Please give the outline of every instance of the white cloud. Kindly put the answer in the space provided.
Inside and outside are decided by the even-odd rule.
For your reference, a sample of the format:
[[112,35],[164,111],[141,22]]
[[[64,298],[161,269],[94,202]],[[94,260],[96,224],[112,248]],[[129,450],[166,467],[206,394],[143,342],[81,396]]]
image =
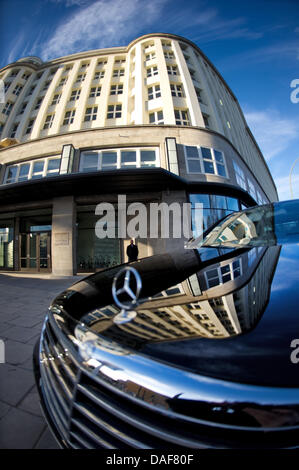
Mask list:
[[149,2],[141,0],[98,0],[93,3],[76,11],[62,24],[58,27],[50,39],[43,45],[40,48],[42,52],[42,58],[46,60],[64,55],[94,48],[100,48],[116,46],[123,44],[132,37],[136,37],[139,32],[144,28],[152,24],[158,19],[162,9],[167,0],[152,0]]
[[298,138],[299,128],[299,122],[288,118],[281,117],[277,110],[267,110],[265,111],[251,111],[245,112],[245,118],[255,137],[266,159],[269,160],[287,148],[292,140]]

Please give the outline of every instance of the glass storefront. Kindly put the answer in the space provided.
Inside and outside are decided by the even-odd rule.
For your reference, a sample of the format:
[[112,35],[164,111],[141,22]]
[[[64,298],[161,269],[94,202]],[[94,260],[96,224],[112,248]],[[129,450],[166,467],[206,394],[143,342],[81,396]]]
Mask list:
[[14,258],[13,254],[14,250],[14,236],[13,221],[1,221],[0,224],[0,269],[13,269],[14,265]]
[[116,234],[116,238],[107,238],[101,239],[96,237],[95,228],[96,223],[99,219],[99,216],[89,209],[78,208],[77,219],[77,270],[83,272],[89,272],[119,264],[121,260],[120,241],[117,237],[117,232]]

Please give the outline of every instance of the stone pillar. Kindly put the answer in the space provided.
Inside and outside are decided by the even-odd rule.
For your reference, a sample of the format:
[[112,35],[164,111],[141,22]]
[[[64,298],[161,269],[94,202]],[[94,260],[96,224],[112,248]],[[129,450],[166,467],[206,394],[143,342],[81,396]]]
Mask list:
[[71,195],[67,197],[55,198],[53,200],[52,227],[52,272],[54,275],[69,276],[74,275],[76,270],[75,253],[75,219],[76,215],[74,199]]

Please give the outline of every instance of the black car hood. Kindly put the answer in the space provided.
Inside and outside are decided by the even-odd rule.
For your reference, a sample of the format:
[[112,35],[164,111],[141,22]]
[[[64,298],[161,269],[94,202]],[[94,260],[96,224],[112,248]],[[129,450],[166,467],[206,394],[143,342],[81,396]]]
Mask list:
[[114,320],[119,311],[113,300],[111,290],[114,277],[124,265],[108,269],[88,277],[72,286],[55,299],[51,308],[61,312],[76,338],[83,342],[86,332],[93,332],[98,338],[97,344],[117,354],[129,351],[150,357],[162,362],[200,374],[237,382],[282,387],[299,387],[299,362],[290,359],[296,357],[296,351],[290,346],[294,339],[299,338],[299,311],[298,296],[299,274],[299,244],[289,245],[237,250],[184,250],[175,254],[168,253],[143,259],[129,265],[137,269],[142,281],[141,302],[136,309],[137,316],[126,324],[116,324]]

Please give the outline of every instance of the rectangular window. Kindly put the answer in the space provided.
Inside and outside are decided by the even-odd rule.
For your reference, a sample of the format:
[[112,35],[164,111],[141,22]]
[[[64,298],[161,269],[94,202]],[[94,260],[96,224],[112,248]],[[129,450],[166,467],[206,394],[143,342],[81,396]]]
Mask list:
[[10,82],[6,82],[5,85],[4,90],[5,94],[8,90],[11,84]]
[[174,53],[170,51],[168,52],[164,52],[164,57],[167,59],[174,59]]
[[134,150],[123,150],[125,151],[121,151],[121,166],[122,168],[127,167],[136,167],[136,151]]
[[99,71],[95,73],[93,80],[100,80],[98,79],[104,78],[105,72],[106,71]]
[[56,105],[59,103],[61,96],[61,94],[55,94],[52,101],[51,106]]
[[209,270],[204,273],[208,287],[211,288],[236,279],[241,276],[242,272],[241,257],[233,262],[226,265],[222,266]]
[[107,118],[108,119],[110,119],[121,118],[122,112],[122,106],[121,104],[117,104],[115,105],[108,105]]
[[12,138],[14,138],[16,134],[18,127],[19,124],[17,123],[18,124],[14,124],[11,131],[10,136]]
[[60,81],[58,86],[60,87],[61,86],[65,85],[65,84],[67,81],[67,77],[65,77],[60,80],[62,81]]
[[19,166],[19,169],[18,182],[20,182],[28,180],[30,168],[30,163],[24,163]]
[[118,65],[120,65],[126,62],[126,60],[122,58],[123,59],[116,59],[114,63]]
[[60,158],[49,158],[48,160],[46,176],[54,176],[59,174],[60,164]]
[[117,69],[113,70],[113,77],[116,78],[123,77],[124,75],[125,70],[123,68],[121,69]]
[[86,76],[85,72],[84,74],[80,74],[77,76],[76,83],[81,83],[85,80]]
[[31,96],[33,93],[36,87],[34,86],[32,86],[28,92],[26,96]]
[[122,94],[123,92],[123,85],[121,84],[117,85],[112,85],[110,91],[110,95],[115,95]]
[[23,103],[18,113],[18,115],[23,114],[25,109],[26,109],[27,105],[27,103]]
[[190,122],[188,112],[187,110],[183,110],[175,109],[174,111],[175,113],[176,125],[190,125]]
[[80,163],[80,171],[87,172],[97,171],[98,169],[98,163],[99,157],[98,152],[86,152],[81,156]]
[[93,151],[86,151],[81,153],[80,162],[80,172],[89,172],[101,170],[112,170],[126,168],[138,168],[155,167],[159,166],[158,150],[152,148],[131,148],[127,149],[117,149]]
[[71,93],[70,100],[68,101],[75,101],[79,99],[80,98],[81,90],[82,89],[76,89],[78,90],[73,90]]
[[101,95],[101,86],[97,86],[99,87],[92,87],[90,91],[89,98],[93,98]]
[[149,114],[149,122],[152,124],[158,124],[156,125],[164,124],[164,121],[163,112],[161,109],[160,111],[156,111]]
[[18,84],[18,86],[17,84],[13,91],[13,94],[17,95],[15,96],[19,96],[19,95],[21,92],[23,88],[23,86]]
[[172,96],[179,97],[183,97],[184,95],[183,88],[182,84],[172,84],[170,85],[171,89],[171,92]]
[[161,97],[161,94],[160,85],[155,85],[148,88],[148,99],[151,100]]
[[27,78],[29,78],[31,74],[27,73],[25,73],[22,75],[22,79],[27,80],[29,79]]
[[7,101],[2,111],[2,113],[8,116],[10,113],[13,106],[13,103],[9,101]]
[[67,111],[65,114],[64,120],[63,121],[63,125],[68,125],[73,123],[75,114],[75,110],[70,110],[72,111]]
[[155,76],[159,75],[158,74],[158,67],[156,66],[151,67],[147,68],[147,77],[149,78]]
[[177,66],[167,66],[167,71],[169,75],[178,75],[178,71]]
[[233,167],[234,167],[237,184],[243,188],[245,190],[247,190],[246,179],[245,175],[243,171],[238,164],[234,161],[233,162]]
[[17,164],[12,166],[8,167],[6,176],[5,181],[5,183],[12,183],[16,182],[16,179],[18,168]]
[[102,67],[107,64],[107,60],[99,60],[97,64],[97,67]]
[[117,167],[117,152],[115,151],[103,151],[102,154],[102,160],[101,169],[103,170],[107,170],[116,169]]
[[31,178],[34,179],[38,179],[43,177],[44,166],[45,162],[44,160],[40,160],[42,161],[37,161],[33,163],[32,175]]
[[41,91],[46,91],[48,88],[51,82],[52,81],[49,81],[45,82],[45,83]]
[[205,126],[208,128],[210,127],[209,116],[205,115],[207,114],[202,114]]
[[96,120],[97,117],[98,107],[96,106],[92,107],[89,107],[87,108],[85,113],[84,122],[86,122]]
[[34,110],[38,110],[40,107],[43,100],[43,98],[38,98],[34,107]]
[[195,146],[184,146],[188,173],[200,173],[213,174],[224,177],[228,177],[227,176],[224,157],[223,153],[217,150],[212,149],[204,147],[199,148]]
[[34,119],[33,119],[29,121],[25,132],[26,135],[31,133],[33,127],[34,121]]
[[151,52],[151,53],[146,54],[146,61],[152,60],[156,58],[156,56],[155,52]]
[[49,114],[51,115],[47,115],[43,128],[44,129],[48,129],[52,127],[52,125],[54,118],[55,114]]

